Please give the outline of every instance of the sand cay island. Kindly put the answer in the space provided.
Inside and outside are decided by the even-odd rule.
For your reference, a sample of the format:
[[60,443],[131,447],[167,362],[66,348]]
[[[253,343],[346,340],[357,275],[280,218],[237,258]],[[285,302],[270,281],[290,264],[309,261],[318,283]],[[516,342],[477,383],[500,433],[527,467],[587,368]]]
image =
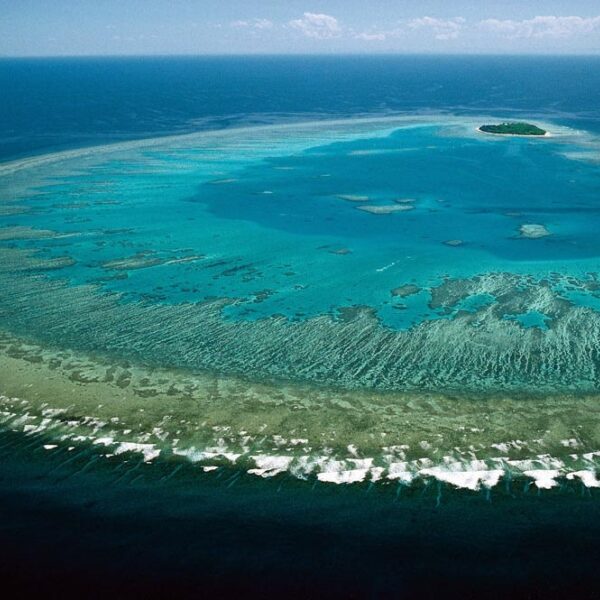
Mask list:
[[500,124],[489,124],[483,125],[478,128],[478,132],[500,135],[527,136],[545,136],[549,133],[535,125],[523,122],[505,122]]

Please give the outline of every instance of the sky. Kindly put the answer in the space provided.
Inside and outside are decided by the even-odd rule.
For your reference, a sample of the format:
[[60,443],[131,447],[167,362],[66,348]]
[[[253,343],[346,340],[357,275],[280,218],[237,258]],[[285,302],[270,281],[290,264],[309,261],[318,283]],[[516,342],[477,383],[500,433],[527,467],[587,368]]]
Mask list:
[[600,0],[235,0],[0,0],[0,56],[127,55],[204,54],[445,53],[489,53],[600,54]]

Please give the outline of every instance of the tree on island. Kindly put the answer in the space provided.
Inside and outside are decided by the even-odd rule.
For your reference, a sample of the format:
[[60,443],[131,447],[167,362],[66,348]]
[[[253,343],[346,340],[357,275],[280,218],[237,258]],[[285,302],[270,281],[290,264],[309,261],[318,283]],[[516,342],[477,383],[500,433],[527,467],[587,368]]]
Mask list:
[[504,123],[492,125],[483,125],[478,129],[481,131],[487,133],[510,135],[537,136],[544,136],[547,132],[535,125],[523,122],[504,122]]

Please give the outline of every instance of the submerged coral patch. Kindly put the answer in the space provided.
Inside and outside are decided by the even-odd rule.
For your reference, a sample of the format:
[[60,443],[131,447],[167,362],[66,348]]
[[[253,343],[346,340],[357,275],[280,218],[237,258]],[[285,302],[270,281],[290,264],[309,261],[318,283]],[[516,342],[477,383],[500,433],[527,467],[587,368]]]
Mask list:
[[399,205],[370,205],[358,206],[357,209],[365,212],[378,215],[409,211],[415,208],[409,204],[401,204]]
[[537,239],[551,235],[547,228],[543,225],[539,224],[522,224],[519,229],[521,237],[532,239]]

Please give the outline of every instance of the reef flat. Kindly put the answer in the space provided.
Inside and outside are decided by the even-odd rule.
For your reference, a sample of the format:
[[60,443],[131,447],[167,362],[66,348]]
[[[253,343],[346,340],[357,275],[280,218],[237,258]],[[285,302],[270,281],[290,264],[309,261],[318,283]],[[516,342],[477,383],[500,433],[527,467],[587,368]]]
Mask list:
[[589,488],[600,487],[595,474],[600,458],[600,416],[597,396],[514,397],[510,395],[457,397],[450,395],[343,391],[274,381],[259,383],[243,379],[136,365],[126,361],[113,361],[79,352],[48,349],[4,333],[0,338],[0,371],[4,395],[0,397],[0,428],[30,437],[31,443],[49,451],[71,451],[83,442],[94,446],[102,456],[137,456],[146,463],[160,459],[196,464],[200,473],[223,468],[237,469],[263,477],[272,477],[284,472],[301,479],[312,478],[331,483],[396,482],[406,485],[435,480],[463,489],[493,488],[505,480],[519,480],[540,489],[554,488],[561,480],[577,482]]

